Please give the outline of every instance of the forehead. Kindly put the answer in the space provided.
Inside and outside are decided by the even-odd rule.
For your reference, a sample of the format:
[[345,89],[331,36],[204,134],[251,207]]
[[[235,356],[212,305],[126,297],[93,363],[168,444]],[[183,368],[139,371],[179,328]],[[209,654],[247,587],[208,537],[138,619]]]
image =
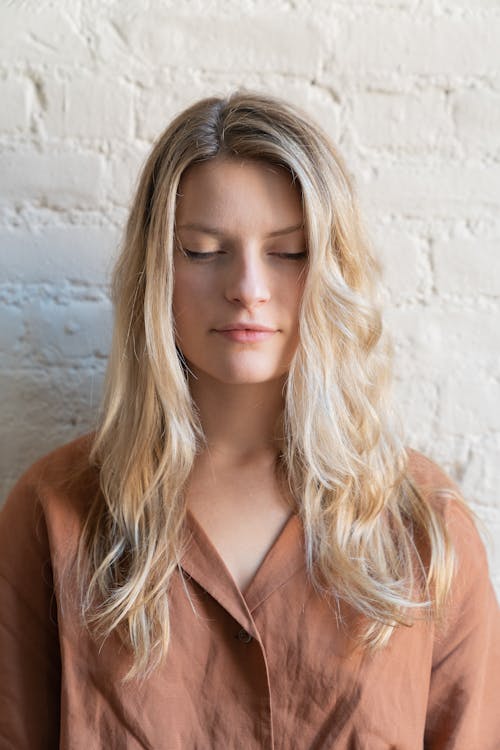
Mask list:
[[271,232],[277,226],[302,223],[302,203],[300,187],[286,168],[263,161],[218,157],[211,160],[191,165],[182,175],[177,193],[176,224],[180,227],[183,223],[190,222],[214,224],[215,220],[220,225],[232,229],[238,226],[248,228],[252,225],[257,228]]

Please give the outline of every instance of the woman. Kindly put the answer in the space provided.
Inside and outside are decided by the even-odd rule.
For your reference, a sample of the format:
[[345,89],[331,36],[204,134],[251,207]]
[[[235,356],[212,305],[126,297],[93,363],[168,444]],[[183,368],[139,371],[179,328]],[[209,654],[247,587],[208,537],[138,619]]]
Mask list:
[[375,297],[378,268],[363,237],[352,187],[341,158],[323,133],[303,113],[277,99],[241,91],[228,97],[201,100],[179,115],[158,140],[143,170],[113,281],[116,318],[102,412],[97,431],[59,449],[35,464],[16,485],[2,512],[0,530],[2,672],[0,733],[5,748],[227,748],[498,749],[499,615],[482,544],[458,488],[432,461],[402,445],[385,399],[389,362]]

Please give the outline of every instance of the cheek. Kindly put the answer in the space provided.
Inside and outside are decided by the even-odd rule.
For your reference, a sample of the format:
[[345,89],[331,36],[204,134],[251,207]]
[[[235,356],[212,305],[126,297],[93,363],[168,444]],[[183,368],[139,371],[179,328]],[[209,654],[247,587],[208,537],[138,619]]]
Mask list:
[[173,294],[173,303],[174,315],[179,314],[185,314],[186,309],[191,309],[200,304],[201,300],[205,299],[207,290],[201,279],[185,273],[181,271],[175,274]]
[[194,341],[203,332],[203,324],[208,322],[210,316],[208,315],[211,296],[209,288],[205,280],[192,274],[184,274],[180,273],[175,276],[173,294],[172,309],[178,339],[182,340],[186,346],[189,341]]
[[304,285],[296,278],[292,278],[288,284],[282,284],[279,290],[279,303],[281,308],[288,311],[290,318],[296,319],[299,314],[303,292]]
[[181,300],[192,299],[193,297],[200,298],[208,298],[214,294],[215,288],[214,280],[206,269],[193,269],[180,265],[179,270],[176,269],[174,280],[174,298]]

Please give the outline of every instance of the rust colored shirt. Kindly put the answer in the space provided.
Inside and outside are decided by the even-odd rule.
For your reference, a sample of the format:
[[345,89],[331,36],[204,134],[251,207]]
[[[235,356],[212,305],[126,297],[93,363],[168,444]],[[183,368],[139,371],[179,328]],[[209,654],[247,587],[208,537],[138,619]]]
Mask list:
[[[443,507],[458,553],[458,571],[446,619],[439,625],[419,621],[411,627],[399,627],[386,648],[374,654],[353,649],[347,634],[337,626],[334,610],[314,590],[306,577],[303,531],[298,515],[290,516],[243,596],[217,551],[191,514],[186,518],[193,536],[171,587],[171,648],[163,665],[142,683],[135,681],[125,687],[119,682],[129,665],[129,657],[112,637],[100,651],[81,627],[76,607],[70,602],[61,607],[57,584],[65,563],[73,556],[88,502],[98,479],[90,468],[76,486],[61,480],[88,449],[88,437],[64,446],[35,464],[17,483],[0,515],[0,750],[212,750],[390,750],[493,750],[500,747],[500,631],[499,610],[489,577],[484,547],[474,526],[454,500],[446,501]],[[436,465],[420,454],[410,450],[410,475],[429,498],[433,488],[456,486]]]

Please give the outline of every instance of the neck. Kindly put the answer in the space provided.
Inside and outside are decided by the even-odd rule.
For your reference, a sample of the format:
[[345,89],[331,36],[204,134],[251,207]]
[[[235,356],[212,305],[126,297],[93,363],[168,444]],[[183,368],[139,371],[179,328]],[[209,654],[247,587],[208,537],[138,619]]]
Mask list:
[[281,419],[284,403],[283,392],[285,377],[263,383],[249,384],[228,384],[215,380],[203,373],[196,378],[190,377],[190,387],[193,399],[199,411],[211,459],[223,465],[266,464],[274,461],[283,446],[283,436],[281,432]]

